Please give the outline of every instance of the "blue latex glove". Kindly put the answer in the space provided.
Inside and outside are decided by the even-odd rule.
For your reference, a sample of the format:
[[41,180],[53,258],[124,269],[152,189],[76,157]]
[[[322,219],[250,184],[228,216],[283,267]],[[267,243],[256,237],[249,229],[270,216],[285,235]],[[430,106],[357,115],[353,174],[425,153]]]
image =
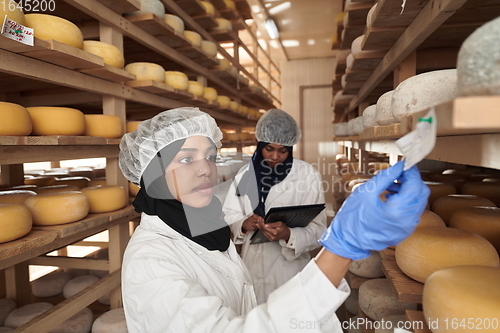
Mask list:
[[[374,177],[357,188],[351,194],[344,203],[333,220],[330,226],[324,233],[319,241],[321,245],[331,252],[340,256],[356,260],[367,258],[371,254],[370,250],[379,251],[393,245],[397,245],[413,232],[426,206],[430,192],[428,188],[423,182],[416,166],[403,172],[404,162],[399,162],[393,166],[380,172]],[[381,193],[388,189],[397,193],[390,194],[384,203],[379,197]],[[397,179],[399,184],[393,183]]]

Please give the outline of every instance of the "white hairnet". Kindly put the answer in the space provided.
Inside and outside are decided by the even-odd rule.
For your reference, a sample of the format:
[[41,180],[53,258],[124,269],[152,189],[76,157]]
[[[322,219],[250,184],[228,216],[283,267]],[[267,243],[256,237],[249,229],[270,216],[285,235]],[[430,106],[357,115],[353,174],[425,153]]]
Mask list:
[[276,109],[272,109],[268,111],[258,120],[255,131],[255,135],[258,141],[272,143],[285,146],[293,146],[301,139],[301,131],[295,120],[288,114],[282,110]]
[[222,134],[213,118],[206,113],[201,111],[197,108],[191,107],[183,107],[162,112],[150,119],[141,122],[135,131],[125,134],[122,138],[120,143],[119,166],[126,179],[135,184],[139,184],[142,175],[144,171],[157,152],[171,143],[175,141],[197,135],[204,136],[212,140],[218,149],[221,147]]

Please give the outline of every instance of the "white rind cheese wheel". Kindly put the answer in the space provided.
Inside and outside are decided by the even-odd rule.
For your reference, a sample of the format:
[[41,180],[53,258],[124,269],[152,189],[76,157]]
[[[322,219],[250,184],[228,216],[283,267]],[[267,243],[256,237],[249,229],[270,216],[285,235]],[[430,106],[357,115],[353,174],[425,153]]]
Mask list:
[[140,14],[151,13],[157,16],[163,20],[165,16],[165,8],[163,4],[160,0],[141,0],[140,3],[140,11],[137,11],[130,14],[136,15],[134,14]]
[[18,204],[0,204],[0,243],[8,242],[19,238],[24,236],[29,233],[32,227],[32,217],[30,212],[24,205]]
[[36,194],[52,193],[63,192],[74,191],[78,191],[81,189],[80,188],[74,185],[67,185],[64,184],[60,185],[53,185],[42,187],[35,189]]
[[370,319],[378,321],[387,316],[398,314],[405,314],[405,310],[416,310],[418,305],[414,303],[398,302],[396,294],[392,289],[388,280],[384,278],[385,279],[372,279],[365,282],[359,287],[359,302],[360,308]]
[[[0,123],[0,136],[23,136],[31,134],[32,130],[32,122],[31,117],[27,109],[17,104],[5,102],[0,102],[0,117],[2,120]],[[0,7],[0,14],[1,12],[1,5]]]
[[366,35],[363,35],[359,36],[352,42],[351,47],[351,53],[353,56],[354,57],[360,53],[362,52],[362,42],[365,36]]
[[21,326],[37,316],[51,309],[53,306],[52,304],[45,302],[38,302],[36,303],[32,303],[21,307],[11,312],[7,317],[5,321],[5,326],[9,327],[14,328]]
[[101,213],[114,211],[122,208],[127,205],[127,192],[123,187],[114,185],[106,185],[104,186],[88,187],[81,190],[83,194],[87,196],[89,200],[90,206],[90,213]]
[[348,69],[352,67],[354,61],[354,57],[353,57],[352,53],[349,53],[349,54],[346,59],[346,68]]
[[59,295],[63,292],[63,288],[66,283],[71,280],[71,275],[63,271],[56,271],[50,273],[35,280],[31,282],[31,287],[33,295],[40,297],[49,297]]
[[441,217],[446,224],[449,225],[449,220],[452,214],[457,210],[468,207],[479,206],[496,207],[494,203],[487,199],[473,195],[466,195],[452,194],[454,195],[449,195],[438,198],[431,206],[431,210]]
[[127,121],[126,124],[126,133],[129,133],[135,131],[140,123],[142,122],[140,121]]
[[348,123],[344,122],[342,123],[340,123],[334,124],[334,135],[339,137],[348,136]]
[[342,89],[346,89],[345,88],[347,84],[346,78],[346,74],[343,74],[341,78],[341,85]]
[[217,50],[217,45],[214,43],[210,41],[205,41],[204,39],[201,43],[201,49],[210,56],[212,57],[216,57],[218,51]]
[[222,31],[226,30],[231,31],[232,29],[232,24],[229,20],[222,18],[216,18],[216,23],[217,21],[218,26],[213,28],[213,30],[218,31]]
[[89,203],[88,199],[83,193],[76,191],[66,192],[40,194],[30,197],[25,200],[25,204],[30,211],[33,218],[33,225],[56,225],[69,223],[81,220],[89,214]]
[[94,322],[92,326],[92,333],[107,333],[111,332],[116,333],[126,333],[128,332],[123,308],[119,308],[106,312],[97,318]]
[[28,107],[27,109],[31,117],[33,126],[32,135],[70,135],[75,136],[82,135],[85,131],[85,118],[83,113],[77,109],[62,107]]
[[365,259],[354,261],[350,264],[349,271],[358,276],[366,278],[379,278],[384,276],[381,266],[381,258],[380,254],[376,251],[371,251],[371,255]]
[[377,101],[376,106],[376,120],[377,124],[383,126],[392,124],[398,122],[394,116],[392,110],[392,98],[394,90],[382,94]]
[[0,299],[0,326],[3,326],[8,315],[17,308],[17,307],[16,303],[12,300],[6,299]]
[[201,47],[202,39],[201,35],[196,32],[192,31],[185,30],[183,33],[184,37],[193,45],[199,47]]
[[25,22],[27,27],[34,29],[34,37],[46,40],[53,39],[65,44],[81,49],[83,49],[83,36],[81,30],[73,23],[60,17],[44,14],[25,14]]
[[351,289],[351,293],[350,294],[344,303],[345,307],[351,314],[356,315],[359,313],[359,299],[358,301],[359,295],[359,289]]
[[205,1],[200,1],[200,3],[204,8],[206,13],[210,15],[214,15],[215,13],[215,9],[213,5],[209,2]]
[[203,97],[209,100],[216,101],[218,96],[217,91],[217,90],[211,87],[205,87]]
[[376,121],[376,105],[369,105],[363,112],[363,116],[362,114],[363,120],[363,124],[364,128],[370,128],[378,125]]
[[486,198],[492,201],[495,205],[500,206],[500,184],[493,182],[466,182],[461,188],[461,193],[475,195],[481,197]]
[[362,134],[364,129],[363,122],[363,117],[361,116],[357,116],[353,121],[352,127],[354,136],[355,135],[359,135]]
[[[500,322],[500,276],[500,269],[481,266],[460,266],[447,268],[436,272],[427,279],[423,292],[423,307],[424,315],[433,333],[491,332],[498,332],[499,328],[496,323]],[[472,324],[471,329],[467,329],[469,323]]]
[[435,213],[429,210],[424,210],[419,220],[419,222],[416,227],[417,228],[432,227],[446,227],[446,225],[440,216]]
[[88,186],[90,179],[86,177],[77,176],[79,177],[67,177],[55,180],[52,184],[53,185],[66,185],[75,186],[79,188],[80,189]]
[[22,205],[27,198],[33,196],[37,194],[35,191],[25,190],[11,190],[7,191],[0,191],[0,204],[17,204]]
[[227,7],[231,9],[236,10],[236,5],[234,1],[232,0],[224,0],[224,2],[226,6]]
[[119,116],[111,115],[105,115],[89,114],[85,116],[86,126],[85,135],[88,136],[100,137],[111,138],[121,138],[124,132],[123,127],[123,123]]
[[452,194],[457,194],[455,186],[452,185],[448,183],[432,182],[426,181],[424,182],[430,190],[430,195],[428,201],[431,206],[438,198]]
[[376,4],[370,9],[367,15],[366,24],[367,28],[369,28],[373,25],[374,17],[373,17],[375,12],[378,5],[378,3],[374,3]]
[[184,90],[188,90],[189,85],[189,81],[188,76],[184,73],[177,71],[166,71],[165,74],[165,82],[166,84],[178,89]]
[[135,75],[137,81],[150,80],[161,82],[165,82],[165,71],[163,67],[159,65],[154,63],[140,62],[131,63],[126,65],[124,69],[128,72]]
[[166,24],[173,28],[176,33],[179,34],[183,34],[184,30],[184,24],[183,20],[179,17],[171,14],[165,14],[164,21]]
[[220,105],[221,108],[228,108],[230,104],[230,98],[227,96],[222,95],[218,95],[216,100]]
[[496,249],[499,254],[500,252],[500,208],[494,207],[469,207],[455,211],[451,216],[449,221],[450,227],[469,231],[477,234],[483,237],[491,243]]
[[188,87],[187,91],[197,96],[203,96],[204,92],[204,86],[200,83],[196,81],[189,81],[188,83]]
[[500,61],[500,46],[497,39],[500,34],[500,17],[485,24],[474,31],[462,44],[458,54],[457,65],[457,81],[458,93],[460,96],[489,95],[500,95],[500,74],[498,70],[498,65]]
[[99,278],[95,276],[91,275],[82,275],[84,276],[79,276],[70,280],[64,285],[63,292],[64,297],[67,299],[73,296],[86,288],[99,281]]
[[89,308],[85,308],[80,311],[62,323],[54,329],[49,332],[51,333],[89,333],[91,330],[93,318],[93,313]]
[[88,40],[90,41],[84,41],[83,46],[83,50],[101,57],[103,59],[104,63],[117,68],[123,69],[125,61],[122,52],[115,46],[111,44],[98,41],[94,41]]
[[430,227],[416,229],[411,236],[398,245],[396,247],[395,255],[398,266],[408,276],[420,282],[424,283],[431,274],[443,268],[464,265],[477,265],[484,266],[499,267],[500,263],[498,253],[491,243],[482,237],[478,235],[468,231],[452,228]]
[[431,107],[454,99],[457,95],[457,74],[456,69],[448,69],[429,72],[413,76],[400,83],[394,91],[392,98],[392,112],[395,118],[399,121],[405,116],[418,112]]

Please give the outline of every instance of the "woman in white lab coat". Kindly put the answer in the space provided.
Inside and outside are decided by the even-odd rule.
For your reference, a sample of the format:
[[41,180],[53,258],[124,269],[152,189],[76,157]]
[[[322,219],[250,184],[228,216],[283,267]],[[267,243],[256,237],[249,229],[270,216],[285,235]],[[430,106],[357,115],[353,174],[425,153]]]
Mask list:
[[266,224],[266,228],[261,231],[271,242],[251,244],[252,237],[258,229],[258,222],[262,221],[270,208],[325,203],[321,177],[318,171],[308,163],[293,157],[293,145],[297,143],[301,136],[301,131],[293,118],[282,110],[273,109],[266,112],[259,120],[256,126],[257,147],[250,162],[239,171],[228,192],[223,207],[226,222],[230,224],[235,244],[243,244],[241,254],[243,260],[252,275],[258,304],[266,302],[270,293],[285,283],[305,267],[310,259],[309,251],[319,248],[318,240],[326,228],[326,210],[324,210],[305,227],[290,228],[281,222]]
[[[215,155],[222,136],[212,117],[194,108],[182,108],[163,112],[141,123],[135,131],[124,136],[120,145],[119,165],[124,175],[129,181],[142,186],[133,203],[136,210],[142,213],[141,222],[131,239],[125,252],[122,270],[122,291],[124,308],[129,332],[288,332],[292,331],[323,332],[343,332],[334,312],[349,294],[349,289],[343,277],[351,261],[369,256],[371,250],[379,250],[398,243],[413,231],[426,204],[428,191],[415,168],[404,173],[401,164],[383,171],[371,181],[376,191],[355,191],[319,242],[326,248],[298,274],[271,294],[267,303],[257,306],[251,278],[229,237],[229,227],[222,219],[222,206],[213,193],[216,179]],[[396,193],[383,204],[378,197],[397,177],[402,183]],[[381,216],[379,220],[367,217],[372,213]],[[366,230],[359,236],[355,230]]]

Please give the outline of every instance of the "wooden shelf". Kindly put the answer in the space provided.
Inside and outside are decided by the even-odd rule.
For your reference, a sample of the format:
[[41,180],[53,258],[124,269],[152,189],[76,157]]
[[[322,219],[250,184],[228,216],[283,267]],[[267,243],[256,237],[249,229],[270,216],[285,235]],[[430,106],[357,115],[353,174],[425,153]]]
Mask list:
[[223,18],[224,18],[231,21],[240,18],[239,14],[233,9],[225,7],[227,8],[223,9],[219,9],[219,12]]
[[384,126],[377,126],[370,128],[364,130],[361,136],[364,140],[375,139],[385,139],[398,138],[402,136],[401,125],[400,123],[397,123]]
[[388,248],[382,251],[379,251],[380,257],[381,255],[382,260],[389,260],[394,261],[395,259],[395,250],[391,248]]
[[199,0],[175,0],[176,4],[187,14],[191,16],[193,16],[200,15],[205,13],[205,9],[201,4]]
[[178,52],[182,54],[188,58],[192,59],[206,67],[211,67],[219,65],[219,60],[209,55],[199,47],[193,45],[189,45],[189,46],[180,47],[176,49]]
[[136,76],[126,71],[106,64],[102,67],[97,68],[83,69],[79,70],[79,72],[114,82],[123,82],[137,79]]
[[360,286],[365,282],[371,279],[367,278],[360,277],[348,271],[345,276],[345,278],[347,282],[351,289],[359,289]]
[[409,321],[413,323],[414,327],[413,332],[416,333],[432,333],[430,329],[428,327],[427,322],[422,311],[408,310],[406,310],[406,316],[408,320]]
[[141,10],[140,9],[140,1],[138,0],[98,0],[100,3],[111,9],[119,14],[127,13],[137,11]]
[[211,30],[209,32],[213,39],[214,39],[218,42],[234,42],[238,40],[238,38],[233,31],[225,30]]
[[201,27],[205,29],[209,29],[214,28],[218,26],[217,22],[213,16],[207,13],[204,13],[204,14],[193,16],[193,18]]
[[423,289],[424,285],[421,283],[412,279],[403,273],[399,268],[395,260],[382,260],[382,269],[386,277],[390,282],[397,296],[398,302],[422,303],[422,299]]
[[84,146],[117,145],[120,143],[120,139],[111,139],[102,137],[80,136],[0,136],[0,146],[77,146],[86,145]]
[[239,146],[245,147],[246,146],[253,146],[257,145],[257,141],[253,140],[234,141],[224,140],[222,140],[222,147],[225,148],[235,148]]
[[170,86],[164,83],[152,80],[145,80],[141,81],[130,81],[126,82],[126,85],[133,88],[144,91],[154,94],[176,99],[183,100],[189,100],[193,98],[193,94],[190,93],[184,90],[178,89]]

